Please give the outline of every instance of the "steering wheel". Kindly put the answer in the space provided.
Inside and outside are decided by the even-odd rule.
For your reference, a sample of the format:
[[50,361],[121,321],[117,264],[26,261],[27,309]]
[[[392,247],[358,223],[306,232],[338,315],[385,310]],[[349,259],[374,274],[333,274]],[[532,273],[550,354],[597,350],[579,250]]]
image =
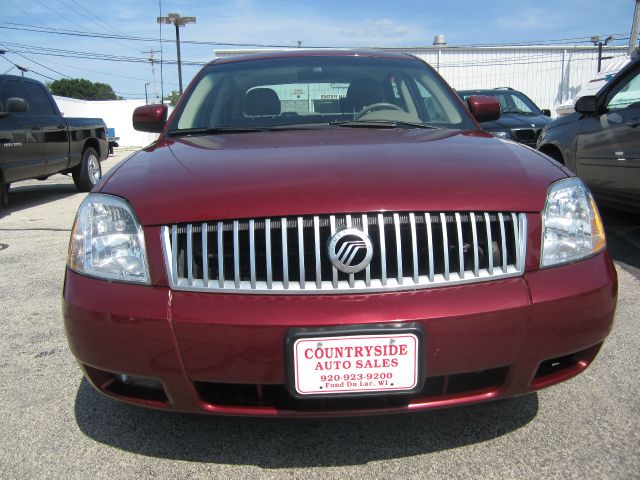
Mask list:
[[381,102],[379,103],[375,103],[364,107],[361,111],[356,114],[355,119],[359,119],[365,115],[372,112],[380,110],[395,110],[405,112],[402,108],[394,104],[390,103]]

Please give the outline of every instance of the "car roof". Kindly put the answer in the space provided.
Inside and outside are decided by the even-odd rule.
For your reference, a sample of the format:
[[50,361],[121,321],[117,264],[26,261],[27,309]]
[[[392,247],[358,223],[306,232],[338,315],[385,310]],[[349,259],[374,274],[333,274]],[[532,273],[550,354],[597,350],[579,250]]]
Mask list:
[[287,50],[278,50],[268,51],[252,54],[239,55],[231,57],[215,59],[208,64],[222,64],[258,60],[288,58],[311,57],[361,57],[376,58],[399,59],[421,61],[412,55],[405,53],[374,50],[328,49],[296,49]]

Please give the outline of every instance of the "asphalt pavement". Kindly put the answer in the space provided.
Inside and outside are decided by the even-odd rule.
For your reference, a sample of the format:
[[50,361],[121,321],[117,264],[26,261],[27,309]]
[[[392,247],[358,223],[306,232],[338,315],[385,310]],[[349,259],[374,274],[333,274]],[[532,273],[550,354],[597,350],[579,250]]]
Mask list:
[[[44,181],[21,182],[11,187],[9,207],[0,210],[0,305],[3,331],[0,337],[0,479],[77,478],[108,479],[205,478],[563,478],[640,478],[640,244],[640,217],[605,211],[609,246],[619,274],[619,303],[614,328],[595,362],[586,372],[569,381],[535,394],[481,405],[409,415],[317,421],[231,418],[167,413],[127,405],[105,398],[88,386],[68,349],[61,317],[61,294],[69,235],[75,211],[85,195],[77,193],[70,178],[58,175]],[[123,155],[108,158],[104,169],[112,168]]]

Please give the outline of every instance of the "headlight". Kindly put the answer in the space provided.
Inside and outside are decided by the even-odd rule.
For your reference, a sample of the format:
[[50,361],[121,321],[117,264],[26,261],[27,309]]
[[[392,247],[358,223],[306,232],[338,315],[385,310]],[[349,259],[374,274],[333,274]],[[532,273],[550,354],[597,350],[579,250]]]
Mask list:
[[505,131],[489,131],[490,134],[497,138],[506,139],[510,139],[513,137],[512,136],[509,132]]
[[141,283],[149,283],[149,272],[143,231],[128,203],[119,197],[101,194],[89,194],[80,206],[72,229],[69,247],[67,265],[76,272],[104,279]]
[[549,189],[545,207],[542,217],[543,236],[542,240],[541,267],[545,267],[574,261],[594,254],[602,250],[605,246],[605,234],[600,216],[592,196],[588,189],[580,179],[574,177],[555,182]]

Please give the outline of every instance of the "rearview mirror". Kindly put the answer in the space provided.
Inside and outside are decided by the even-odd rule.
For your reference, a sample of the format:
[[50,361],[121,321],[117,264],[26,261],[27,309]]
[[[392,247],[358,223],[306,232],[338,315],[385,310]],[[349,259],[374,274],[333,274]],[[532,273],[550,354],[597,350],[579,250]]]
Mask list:
[[494,97],[484,96],[470,96],[465,99],[469,110],[478,122],[483,122],[497,120],[500,116],[500,104]]
[[156,104],[137,107],[134,111],[132,119],[134,129],[139,131],[155,133],[159,133],[163,130],[167,117],[168,109],[166,105],[162,104]]
[[7,99],[6,104],[6,111],[12,113],[19,113],[24,112],[28,110],[28,105],[25,99],[17,97],[12,97]]
[[584,96],[579,98],[574,107],[575,111],[580,113],[587,114],[594,114],[597,112],[596,97],[594,96]]
[[543,116],[551,117],[551,110],[549,109],[542,109],[541,111]]

